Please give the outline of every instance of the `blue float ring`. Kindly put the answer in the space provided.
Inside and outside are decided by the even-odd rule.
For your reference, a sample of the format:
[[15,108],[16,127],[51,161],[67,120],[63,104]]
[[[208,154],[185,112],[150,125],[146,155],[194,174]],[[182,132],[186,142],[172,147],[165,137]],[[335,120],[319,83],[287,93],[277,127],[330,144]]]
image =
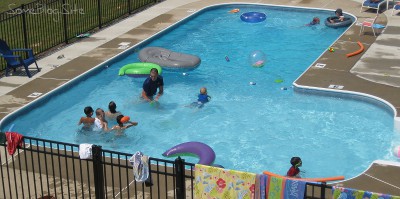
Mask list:
[[245,12],[247,13],[243,13],[240,18],[241,18],[242,21],[252,23],[256,23],[264,21],[266,19],[266,15],[265,13],[255,12]]

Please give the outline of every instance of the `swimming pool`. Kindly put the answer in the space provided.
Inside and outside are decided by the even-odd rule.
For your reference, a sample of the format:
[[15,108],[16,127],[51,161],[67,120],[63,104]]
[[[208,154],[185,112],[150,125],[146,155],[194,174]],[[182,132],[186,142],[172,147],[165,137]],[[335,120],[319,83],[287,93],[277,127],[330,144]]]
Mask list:
[[[184,75],[176,71],[167,71],[163,73],[166,85],[165,95],[160,99],[161,105],[158,109],[140,102],[138,98],[143,80],[117,76],[119,68],[126,64],[138,61],[136,53],[103,68],[90,78],[80,81],[76,85],[53,96],[46,103],[24,113],[20,113],[16,120],[3,122],[1,130],[7,129],[12,123],[16,124],[14,130],[30,136],[76,143],[86,142],[102,145],[104,148],[133,153],[138,150],[154,157],[161,157],[162,152],[177,144],[188,141],[201,141],[213,147],[217,155],[216,163],[232,169],[256,172],[267,170],[278,173],[285,173],[289,166],[290,156],[300,156],[304,160],[302,170],[308,171],[303,176],[314,177],[344,175],[348,178],[360,173],[375,159],[393,160],[390,151],[393,142],[398,139],[393,132],[393,116],[379,107],[366,103],[341,97],[330,97],[302,94],[293,91],[291,84],[345,29],[329,29],[322,25],[310,27],[303,26],[315,16],[325,19],[330,13],[322,11],[275,7],[240,6],[241,12],[254,11],[267,12],[267,20],[261,23],[253,24],[241,22],[239,14],[231,14],[227,12],[239,5],[214,8],[195,16],[143,45],[150,46],[159,46],[180,52],[195,54],[202,58],[202,64],[195,70]],[[139,122],[138,126],[127,130],[125,137],[115,137],[111,134],[90,134],[80,133],[76,124],[83,113],[83,108],[88,105],[105,109],[111,99],[116,102],[120,111]],[[184,106],[196,100],[199,88],[206,85],[213,100],[202,109],[191,109]],[[267,55],[267,64],[262,68],[252,68],[248,62],[248,55],[258,49]],[[196,158],[185,158],[190,161],[196,162]],[[225,61],[225,56],[229,56],[230,62]],[[248,83],[255,82],[255,86]]]

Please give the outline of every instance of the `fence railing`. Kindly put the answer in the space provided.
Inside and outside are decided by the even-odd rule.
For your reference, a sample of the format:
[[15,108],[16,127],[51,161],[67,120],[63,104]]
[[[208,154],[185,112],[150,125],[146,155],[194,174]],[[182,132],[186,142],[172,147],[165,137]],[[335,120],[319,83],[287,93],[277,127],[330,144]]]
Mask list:
[[7,145],[0,142],[0,161],[2,166],[0,170],[0,198],[40,198],[50,196],[57,198],[184,198],[188,197],[193,198],[193,192],[191,188],[193,184],[193,172],[194,164],[188,163],[179,158],[174,161],[153,158],[149,157],[149,178],[145,183],[135,182],[132,167],[129,160],[133,154],[121,153],[107,150],[103,150],[101,146],[92,146],[92,159],[80,159],[79,154],[79,145],[40,139],[25,137],[23,146],[18,147],[14,155],[9,155],[7,151]]
[[[14,8],[0,14],[0,38],[4,40],[9,44],[11,48],[32,48],[35,55],[42,53],[50,49],[63,44],[67,44],[76,40],[78,35],[100,29],[112,23],[116,20],[138,12],[161,1],[162,0],[38,0],[28,4],[22,4],[20,7]],[[0,58],[0,71],[5,69],[6,64],[3,58]]]
[[[1,165],[0,172],[0,198],[100,198],[175,198],[179,199],[194,198],[194,164],[186,162],[179,157],[173,161],[149,157],[149,178],[144,182],[138,182],[134,180],[132,165],[129,161],[132,154],[103,150],[101,146],[92,145],[92,159],[79,159],[79,145],[34,138],[24,136],[24,144],[18,146],[14,155],[8,155],[8,149],[13,145],[6,145],[5,140],[0,139],[0,161]],[[304,198],[325,198],[326,193],[330,192],[332,187],[322,184],[307,184]],[[0,134],[0,138],[5,136],[4,132]]]

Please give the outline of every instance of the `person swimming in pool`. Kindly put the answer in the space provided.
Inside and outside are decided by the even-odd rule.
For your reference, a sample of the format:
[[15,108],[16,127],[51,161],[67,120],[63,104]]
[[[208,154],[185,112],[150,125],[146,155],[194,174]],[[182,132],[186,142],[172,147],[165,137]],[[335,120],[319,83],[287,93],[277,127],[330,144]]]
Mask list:
[[197,102],[194,102],[190,104],[190,107],[194,107],[201,108],[203,107],[205,103],[209,102],[209,101],[211,98],[212,97],[207,94],[207,89],[206,87],[202,87],[200,90],[200,93],[198,94],[198,98]]
[[289,177],[297,178],[301,178],[300,173],[300,169],[298,168],[302,166],[302,161],[300,157],[292,157],[290,162],[292,166],[290,168],[287,172],[286,176]]
[[112,102],[109,102],[108,109],[109,107],[109,111],[105,112],[105,116],[109,119],[115,119],[117,116],[123,114],[115,109],[117,108],[115,101],[114,103],[114,101],[110,101]]
[[78,123],[78,125],[84,124],[83,125],[82,130],[89,131],[93,130],[92,129],[92,127],[95,121],[95,118],[92,118],[93,112],[94,112],[92,107],[90,106],[88,106],[84,108],[84,112],[86,116],[87,117],[81,117]]
[[96,131],[102,131],[106,132],[109,131],[108,127],[108,123],[105,118],[105,114],[103,109],[99,108],[97,108],[96,111],[96,117],[94,122],[94,126],[93,130]]
[[207,89],[206,87],[202,87],[200,90],[200,94],[198,96],[198,102],[199,102],[203,104],[209,102],[209,101],[211,98],[207,93]]
[[124,125],[124,122],[121,121],[124,116],[125,115],[118,115],[116,118],[116,120],[118,124],[114,126],[113,126],[111,130],[115,130],[115,135],[118,136],[123,135],[124,130],[133,126],[137,126],[138,124],[138,122],[126,121],[127,125]]
[[310,23],[306,24],[306,26],[310,26],[320,24],[320,19],[318,17],[314,17],[312,21]]
[[[152,68],[150,71],[150,76],[144,81],[142,89],[141,97],[146,101],[151,102],[149,103],[157,102],[163,93],[164,89],[164,83],[163,78],[162,76],[158,74],[158,70],[156,68]],[[158,93],[156,96],[157,90],[158,88]],[[154,97],[155,95],[155,99]]]

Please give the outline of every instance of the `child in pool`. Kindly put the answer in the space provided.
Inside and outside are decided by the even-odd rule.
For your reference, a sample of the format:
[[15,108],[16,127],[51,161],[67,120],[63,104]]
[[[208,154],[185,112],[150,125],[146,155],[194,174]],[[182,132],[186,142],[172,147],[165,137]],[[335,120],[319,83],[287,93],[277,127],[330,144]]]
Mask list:
[[287,172],[287,175],[286,176],[288,177],[301,178],[300,173],[300,169],[298,168],[302,166],[302,162],[300,157],[292,157],[290,162],[292,166],[290,168]]
[[203,104],[209,102],[209,101],[211,98],[207,93],[207,88],[203,87],[200,90],[200,94],[198,96],[198,102],[203,103]]
[[203,107],[205,103],[210,102],[208,101],[212,98],[207,94],[207,88],[203,87],[200,90],[200,95],[199,93],[197,102],[192,102],[190,106],[192,107],[196,107],[201,108]]
[[310,26],[320,24],[320,19],[318,17],[314,17],[312,21],[310,23],[306,24],[306,26]]
[[109,119],[114,119],[119,115],[121,115],[121,112],[117,111],[116,110],[117,107],[115,102],[114,101],[110,101],[112,102],[109,102],[108,109],[109,107],[109,111],[105,112],[105,116]]
[[90,106],[88,106],[84,108],[84,112],[86,116],[87,117],[81,117],[80,121],[78,122],[78,126],[79,125],[83,124],[82,130],[91,131],[92,129],[92,125],[94,124],[95,120],[95,118],[92,118],[93,112],[94,112],[92,107]]
[[[113,126],[111,130],[115,130],[115,135],[119,136],[122,135],[123,135],[123,131],[126,129],[132,127],[130,126],[134,126],[138,125],[138,122],[134,122],[127,120],[129,121],[123,121],[123,117],[128,118],[126,117],[122,115],[118,115],[116,118],[116,120],[118,124],[118,125]],[[124,123],[128,123],[128,124],[124,126]]]
[[330,19],[329,22],[332,23],[336,23],[344,21],[344,18],[342,9],[338,8],[335,12],[335,14],[337,18],[333,19]]
[[99,108],[97,108],[96,111],[96,117],[94,123],[94,131],[108,131],[108,123],[105,118],[105,113],[103,109]]

